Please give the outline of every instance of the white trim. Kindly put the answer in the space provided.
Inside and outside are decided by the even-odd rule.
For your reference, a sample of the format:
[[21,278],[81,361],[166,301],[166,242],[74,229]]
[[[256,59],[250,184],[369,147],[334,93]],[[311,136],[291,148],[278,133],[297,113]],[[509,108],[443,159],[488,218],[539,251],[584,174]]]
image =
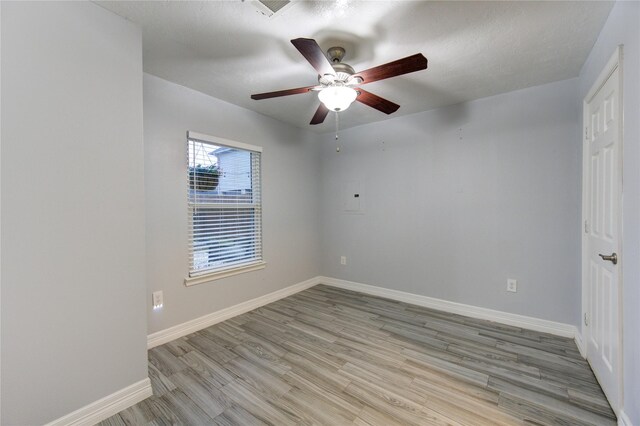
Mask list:
[[148,335],[147,348],[152,348],[257,308],[289,296],[319,284],[360,292],[438,310],[496,322],[523,328],[576,339],[577,346],[581,351],[582,337],[577,328],[572,325],[464,304],[360,283],[322,276],[318,276],[310,279],[259,297],[203,316],[169,328]]
[[256,263],[252,263],[248,265],[242,265],[227,269],[220,270],[202,275],[191,277],[185,277],[184,282],[185,286],[191,286],[225,278],[244,273],[264,269],[266,266],[266,262],[261,261]]
[[580,353],[583,358],[586,359],[586,349],[582,335],[579,330],[577,327],[575,337],[574,339]]
[[618,45],[604,68],[603,69],[587,94],[584,99],[584,103],[589,103],[606,82],[610,76],[622,63],[622,45]]
[[[622,177],[623,171],[624,139],[623,68],[623,45],[618,45],[605,66],[583,100],[583,118],[582,125],[585,130],[581,129],[581,135],[583,142],[582,195],[581,250],[582,256],[581,260],[582,266],[581,270],[582,310],[580,339],[582,346],[578,346],[581,353],[587,360],[588,356],[588,341],[590,334],[590,328],[585,323],[585,315],[588,315],[589,306],[588,277],[588,242],[587,235],[584,231],[584,224],[587,219],[587,213],[589,206],[588,198],[589,194],[588,188],[590,177],[587,173],[589,169],[589,155],[588,136],[586,132],[588,125],[588,104],[598,92],[614,72],[618,70],[619,85],[618,89],[619,127],[619,151],[618,158],[620,197],[618,224],[618,258],[620,259],[618,277],[618,322],[619,326],[618,335],[618,391],[621,405],[624,399],[624,377],[623,370],[624,366],[623,353],[623,296],[624,287],[622,266],[624,262],[624,254],[622,248],[622,242],[623,234],[622,230],[623,220],[624,187]],[[620,416],[622,412],[621,408],[612,406],[613,411]]]
[[438,310],[496,322],[537,331],[544,332],[564,337],[576,338],[577,328],[572,325],[505,312],[463,304],[405,292],[359,283],[326,277],[319,277],[320,283],[335,287],[364,293]]
[[[587,281],[588,273],[588,257],[587,232],[585,232],[585,228],[588,218],[588,191],[587,172],[590,166],[589,162],[588,127],[588,117],[586,100],[583,100],[583,113],[582,126],[580,131],[582,142],[582,152],[583,156],[582,163],[582,201],[580,231],[581,239],[581,305],[580,334],[583,342],[590,337],[590,333],[586,319],[588,311],[588,285]],[[587,345],[583,345],[585,359],[588,354],[587,349]],[[592,224],[587,225],[592,226]]]
[[187,138],[205,142],[216,145],[246,150],[256,152],[262,152],[262,147],[245,143],[214,136],[211,136],[204,134],[192,131],[187,131]]
[[241,303],[200,317],[186,322],[148,335],[147,340],[147,345],[148,349],[158,346],[228,319],[247,312],[317,285],[319,282],[319,277],[315,277],[310,279],[276,291]]
[[622,408],[618,414],[618,426],[633,426],[633,424],[624,410]]
[[152,390],[149,378],[146,378],[103,398],[96,401],[58,419],[46,424],[45,426],[90,426],[100,422],[113,415],[136,404],[152,395]]

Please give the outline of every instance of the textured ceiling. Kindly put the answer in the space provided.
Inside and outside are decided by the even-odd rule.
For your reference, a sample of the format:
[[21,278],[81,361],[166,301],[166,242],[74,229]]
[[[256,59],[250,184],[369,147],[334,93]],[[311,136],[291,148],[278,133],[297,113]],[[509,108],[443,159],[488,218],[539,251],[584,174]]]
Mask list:
[[428,70],[367,84],[367,90],[401,105],[397,112],[388,116],[357,102],[340,115],[340,128],[346,128],[577,76],[612,6],[612,2],[505,2],[349,1],[296,1],[270,18],[260,14],[253,3],[248,1],[173,2],[121,2],[99,1],[98,4],[140,25],[143,30],[143,48],[144,70],[149,73],[296,126],[319,132],[331,131],[335,126],[332,114],[322,125],[312,126],[308,124],[318,105],[316,92],[258,101],[250,100],[250,94],[317,84],[317,74],[290,43],[291,38],[315,38],[324,50],[337,44],[347,49],[344,61],[359,71],[420,52],[429,59]]

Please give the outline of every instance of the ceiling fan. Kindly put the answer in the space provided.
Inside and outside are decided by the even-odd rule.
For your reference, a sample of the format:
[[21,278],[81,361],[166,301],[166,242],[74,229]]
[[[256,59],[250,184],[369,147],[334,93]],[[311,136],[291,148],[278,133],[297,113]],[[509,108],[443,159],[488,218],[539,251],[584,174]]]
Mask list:
[[321,102],[310,123],[312,125],[323,123],[330,109],[337,112],[346,110],[354,100],[387,114],[395,112],[401,106],[358,87],[365,84],[421,70],[427,69],[427,59],[420,53],[359,72],[355,72],[351,66],[342,62],[345,52],[342,47],[333,47],[328,50],[326,56],[314,39],[299,38],[290,41],[318,73],[318,85],[304,87],[251,95],[251,99],[258,100],[317,91]]

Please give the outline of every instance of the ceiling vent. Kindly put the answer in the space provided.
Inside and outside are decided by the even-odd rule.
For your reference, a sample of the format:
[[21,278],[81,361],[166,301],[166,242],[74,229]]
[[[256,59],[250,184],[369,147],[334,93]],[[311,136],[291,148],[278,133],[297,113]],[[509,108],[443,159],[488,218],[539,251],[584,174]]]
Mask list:
[[259,12],[268,17],[270,17],[286,8],[286,7],[293,2],[289,0],[256,0],[251,3],[256,7]]

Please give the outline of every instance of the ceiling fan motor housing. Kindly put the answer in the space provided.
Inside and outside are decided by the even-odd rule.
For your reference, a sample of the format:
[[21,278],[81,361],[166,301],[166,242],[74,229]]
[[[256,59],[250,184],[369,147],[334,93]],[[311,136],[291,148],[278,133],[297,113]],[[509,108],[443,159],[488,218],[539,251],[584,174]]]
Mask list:
[[335,76],[327,74],[318,78],[320,84],[327,85],[338,83],[347,83],[347,81],[356,71],[348,64],[341,62],[345,54],[345,49],[338,46],[327,49],[327,57],[331,65],[335,72]]

